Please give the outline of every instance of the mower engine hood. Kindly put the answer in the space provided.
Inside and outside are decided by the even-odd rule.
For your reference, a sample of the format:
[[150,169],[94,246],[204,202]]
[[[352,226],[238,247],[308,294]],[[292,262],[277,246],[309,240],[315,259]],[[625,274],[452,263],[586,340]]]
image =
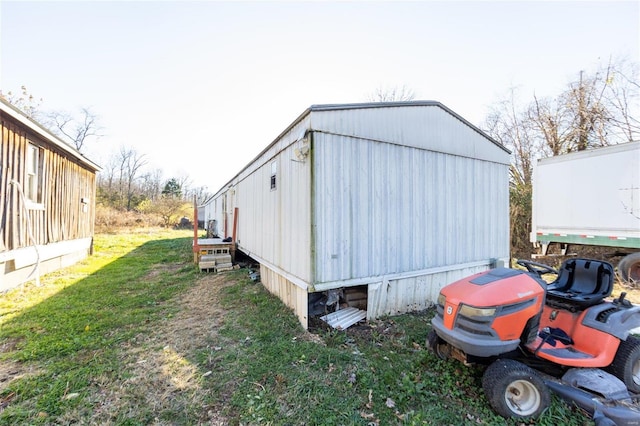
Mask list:
[[488,307],[503,307],[531,299],[539,295],[543,295],[546,290],[546,283],[523,271],[505,268],[497,268],[462,279],[443,288],[441,292],[445,297],[448,304],[457,305],[462,304],[479,308]]
[[432,325],[437,335],[453,346],[470,355],[485,357],[499,355],[516,349],[527,327],[532,328],[535,323],[532,319],[538,319],[543,307],[546,288],[544,281],[524,271],[505,268],[499,268],[473,275],[446,286],[442,289],[438,298],[437,314],[432,320]]

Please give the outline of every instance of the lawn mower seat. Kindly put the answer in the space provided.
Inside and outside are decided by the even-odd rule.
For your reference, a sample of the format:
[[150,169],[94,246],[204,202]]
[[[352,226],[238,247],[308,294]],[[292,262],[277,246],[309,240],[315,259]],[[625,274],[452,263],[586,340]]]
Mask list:
[[613,289],[613,266],[609,263],[604,261],[587,259],[569,259],[564,262],[560,268],[558,276],[554,282],[550,283],[547,289],[547,301],[551,304],[569,305],[578,309],[584,309],[599,303],[606,297],[610,295]]

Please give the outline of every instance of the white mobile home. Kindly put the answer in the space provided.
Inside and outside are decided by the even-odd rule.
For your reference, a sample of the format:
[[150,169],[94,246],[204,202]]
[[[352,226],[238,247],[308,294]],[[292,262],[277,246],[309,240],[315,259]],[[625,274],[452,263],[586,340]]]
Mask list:
[[341,289],[347,292],[356,288],[366,299],[360,301],[368,319],[425,308],[434,302],[441,287],[456,279],[488,268],[499,261],[507,261],[509,254],[508,175],[509,151],[442,104],[429,101],[311,106],[251,162],[199,209],[199,215],[216,235],[228,237],[234,234],[238,249],[260,262],[262,283],[296,312],[303,325],[307,326],[311,301],[317,301],[318,292]]

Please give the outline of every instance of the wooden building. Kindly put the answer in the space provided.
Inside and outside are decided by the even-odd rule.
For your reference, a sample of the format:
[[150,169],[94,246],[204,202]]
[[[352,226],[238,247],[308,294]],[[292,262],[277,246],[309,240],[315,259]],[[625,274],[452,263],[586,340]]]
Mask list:
[[509,151],[441,103],[430,101],[330,105],[313,105],[305,111],[253,160],[201,207],[198,214],[213,235],[235,238],[238,249],[260,262],[261,282],[295,311],[304,327],[324,301],[338,300],[344,305],[366,307],[366,318],[423,309],[435,302],[441,287],[455,280],[509,260],[509,202],[508,189]]
[[74,148],[57,137],[0,97],[0,127],[2,134],[2,143],[0,153],[0,291],[4,291],[30,280],[38,280],[40,275],[70,265],[90,254],[92,249],[95,215],[96,173],[100,168]]

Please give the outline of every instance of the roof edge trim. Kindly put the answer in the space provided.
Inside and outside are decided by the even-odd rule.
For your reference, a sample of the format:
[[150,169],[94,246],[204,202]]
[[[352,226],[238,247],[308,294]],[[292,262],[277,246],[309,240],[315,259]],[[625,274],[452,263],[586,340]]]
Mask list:
[[221,186],[211,198],[213,198],[230,186],[233,181],[257,160],[261,157],[275,144],[294,127],[308,115],[312,112],[317,111],[325,111],[355,109],[382,108],[404,107],[411,106],[426,106],[439,107],[503,150],[510,155],[511,151],[498,142],[476,126],[440,102],[429,100],[421,100],[419,101],[377,102],[337,104],[314,104],[307,108],[270,143],[229,180],[225,184]]

